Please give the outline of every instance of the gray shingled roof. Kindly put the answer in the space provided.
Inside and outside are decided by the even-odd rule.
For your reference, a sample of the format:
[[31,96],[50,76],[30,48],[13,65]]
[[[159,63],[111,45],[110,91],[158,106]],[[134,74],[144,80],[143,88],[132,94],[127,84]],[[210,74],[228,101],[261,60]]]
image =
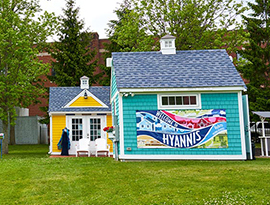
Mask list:
[[49,112],[86,112],[107,111],[111,111],[110,100],[110,87],[108,86],[93,86],[88,89],[89,93],[90,92],[94,95],[105,104],[109,107],[107,108],[99,108],[97,107],[93,108],[89,107],[81,108],[64,108],[62,107],[66,105],[80,93],[83,91],[80,87],[51,87],[50,89],[49,102]]
[[162,55],[161,51],[153,52],[116,52],[112,53],[113,61],[113,65],[115,69],[117,88],[176,88],[199,87],[213,87],[236,86],[241,86],[245,87],[245,84],[234,66],[225,50],[221,49],[216,50],[199,50],[177,51],[175,55]]

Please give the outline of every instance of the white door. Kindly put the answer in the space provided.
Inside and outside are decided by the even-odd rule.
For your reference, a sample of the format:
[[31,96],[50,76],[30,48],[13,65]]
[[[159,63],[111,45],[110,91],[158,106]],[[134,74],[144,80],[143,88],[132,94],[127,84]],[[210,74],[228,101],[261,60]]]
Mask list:
[[96,151],[95,150],[95,140],[99,138],[103,138],[106,139],[106,136],[103,130],[105,123],[105,117],[103,116],[92,116],[85,120],[89,121],[86,123],[87,129],[86,127],[87,133],[87,137],[89,137],[90,141],[90,147],[92,152]]
[[75,147],[78,143],[79,139],[83,138],[86,134],[84,130],[84,120],[83,116],[71,116],[73,117],[69,117],[67,124],[70,131],[70,136],[69,134],[71,146],[70,147],[69,154],[75,154],[76,152],[76,147]]
[[94,116],[69,116],[67,119],[67,123],[68,127],[70,130],[70,138],[71,146],[69,152],[69,154],[75,154],[76,152],[76,146],[78,143],[79,139],[84,138],[89,139],[91,152],[94,153],[95,149],[95,140],[98,138],[102,138],[106,139],[106,134],[103,130],[103,129],[106,124],[106,120],[105,116],[100,116],[96,115]]

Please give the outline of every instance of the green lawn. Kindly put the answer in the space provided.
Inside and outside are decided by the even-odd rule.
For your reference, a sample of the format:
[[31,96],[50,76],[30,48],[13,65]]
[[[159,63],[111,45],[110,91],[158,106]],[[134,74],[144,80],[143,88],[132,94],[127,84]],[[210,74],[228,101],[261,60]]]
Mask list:
[[252,161],[167,161],[121,162],[117,162],[110,158],[89,158],[85,157],[77,158],[50,158],[47,154],[48,146],[40,145],[19,145],[15,146],[9,146],[10,154],[4,155],[0,162],[1,177],[0,190],[1,195],[0,200],[0,204],[267,204],[270,200],[270,159],[259,159]]

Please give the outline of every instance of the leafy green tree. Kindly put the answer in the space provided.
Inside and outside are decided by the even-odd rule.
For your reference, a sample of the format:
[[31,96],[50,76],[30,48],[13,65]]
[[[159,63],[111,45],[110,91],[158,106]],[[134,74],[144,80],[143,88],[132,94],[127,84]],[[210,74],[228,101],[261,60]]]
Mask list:
[[5,138],[3,141],[3,152],[8,154],[8,146],[9,124],[13,125],[16,117],[15,107],[27,107],[31,104],[37,101],[38,97],[45,93],[39,77],[47,73],[48,71],[48,65],[38,61],[37,56],[41,48],[45,44],[47,36],[53,34],[53,30],[55,19],[53,15],[46,12],[42,14],[39,12],[41,11],[38,0],[2,0],[0,3],[0,81],[0,118],[3,123],[3,130],[5,134]]
[[[184,1],[172,0],[165,1],[161,0],[126,0],[116,12],[122,12],[121,24],[115,23],[111,21],[115,26],[110,26],[108,33],[110,37],[117,36],[114,40],[121,47],[119,51],[137,51],[154,50],[159,49],[159,42],[154,40],[154,46],[150,43],[150,39],[154,37],[159,39],[166,34],[170,34],[176,37],[176,44],[177,50],[202,49],[210,49],[226,47],[228,51],[235,51],[237,47],[242,43],[244,39],[241,35],[243,32],[241,24],[236,18],[246,10],[242,3],[238,3],[234,0],[182,0]],[[129,12],[124,11],[129,10]]]
[[[270,1],[264,0],[255,0],[254,3],[249,2],[248,5],[250,7],[251,13],[247,16],[243,16],[244,20],[249,36],[247,43],[244,47],[240,52],[240,53],[243,58],[242,63],[238,67],[244,78],[248,80],[248,85],[247,83],[250,108],[251,111],[269,111],[270,99],[270,63],[269,65],[270,59]],[[252,119],[254,117],[251,112]]]
[[[105,48],[108,52],[104,54],[104,59],[111,57],[111,52],[116,52],[145,51],[156,50],[155,46],[156,42],[155,41],[155,37],[147,33],[147,28],[143,28],[143,22],[140,17],[138,13],[131,9],[128,1],[124,1],[121,7],[117,10],[115,10],[118,20],[110,20],[108,24],[109,28],[107,31],[109,37],[110,43],[105,44]],[[101,65],[101,69],[103,72],[99,74],[99,79],[100,79],[99,83],[103,85],[110,85],[111,68]]]
[[[170,34],[176,37],[176,46],[177,50],[203,49],[209,49],[226,48],[229,53],[236,52],[245,40],[245,33],[242,28],[241,22],[237,19],[246,9],[241,2],[239,4],[234,0],[185,0],[181,1],[175,0],[125,0],[115,12],[119,20],[111,20],[108,25],[107,33],[112,44],[105,45],[105,49],[109,51],[106,57],[110,57],[112,52],[147,51],[160,50],[159,39],[166,34]],[[110,68],[103,67],[103,74],[109,77],[103,79],[108,84],[110,77]]]
[[93,73],[97,65],[96,59],[94,61],[95,52],[91,50],[91,41],[92,35],[87,29],[83,31],[84,25],[83,20],[79,20],[79,8],[75,8],[75,0],[66,0],[66,8],[63,9],[64,15],[60,19],[60,31],[58,34],[59,42],[55,42],[49,50],[52,56],[56,61],[52,62],[52,67],[55,72],[55,76],[49,76],[50,79],[54,81],[57,85],[62,86],[74,86],[79,85],[79,78],[85,75],[89,77],[89,82],[90,84],[94,82]]

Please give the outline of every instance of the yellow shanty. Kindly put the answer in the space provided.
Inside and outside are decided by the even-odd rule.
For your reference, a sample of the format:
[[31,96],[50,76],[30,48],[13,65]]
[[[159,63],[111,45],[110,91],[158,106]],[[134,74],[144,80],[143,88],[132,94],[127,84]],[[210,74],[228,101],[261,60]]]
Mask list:
[[95,86],[89,87],[89,77],[84,76],[80,79],[81,83],[80,87],[54,87],[50,88],[49,108],[50,122],[50,155],[61,155],[61,149],[59,149],[58,144],[66,128],[69,136],[70,146],[68,152],[69,155],[76,155],[76,150],[78,147],[80,139],[86,139],[89,144],[89,149],[92,155],[94,155],[96,150],[95,141],[100,138],[105,140],[109,148],[110,155],[113,153],[113,146],[112,141],[108,138],[108,134],[102,129],[105,127],[112,126],[112,119],[110,101],[110,86]]

